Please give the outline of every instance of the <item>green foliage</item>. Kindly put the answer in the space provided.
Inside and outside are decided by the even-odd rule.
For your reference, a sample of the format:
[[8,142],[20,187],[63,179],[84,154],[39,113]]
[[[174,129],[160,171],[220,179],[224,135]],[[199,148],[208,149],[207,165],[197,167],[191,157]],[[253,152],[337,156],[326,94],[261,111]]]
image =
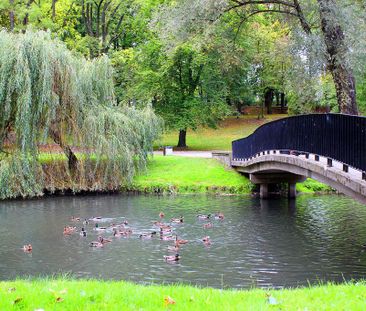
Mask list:
[[[135,173],[135,169],[144,169],[148,154],[152,149],[152,143],[161,130],[161,121],[155,116],[149,106],[140,111],[124,105],[117,106],[114,99],[113,71],[106,56],[90,61],[74,55],[60,42],[52,40],[48,33],[27,31],[25,35],[13,34],[2,31],[0,35],[0,148],[7,149],[10,155],[1,158],[2,168],[2,175],[21,179],[16,189],[4,178],[0,179],[1,198],[20,195],[25,196],[42,192],[41,183],[36,177],[40,167],[35,163],[38,153],[38,144],[53,139],[67,154],[70,165],[71,156],[69,152],[72,145],[86,151],[86,155],[78,164],[79,173],[87,168],[92,176],[102,168],[105,176],[101,181],[101,189],[105,185],[113,189],[118,188],[122,182],[129,181]],[[22,166],[23,174],[16,174]],[[108,159],[101,165],[101,159]]]

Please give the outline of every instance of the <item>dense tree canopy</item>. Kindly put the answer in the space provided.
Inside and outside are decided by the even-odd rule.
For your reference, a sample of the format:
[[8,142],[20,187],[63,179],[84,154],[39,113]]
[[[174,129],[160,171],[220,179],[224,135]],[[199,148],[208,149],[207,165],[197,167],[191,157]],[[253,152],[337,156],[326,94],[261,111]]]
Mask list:
[[144,107],[150,103],[164,119],[167,128],[175,129],[181,135],[177,145],[184,146],[186,129],[194,129],[201,125],[215,127],[222,118],[234,111],[241,112],[244,105],[266,105],[268,113],[275,101],[282,106],[288,104],[291,113],[305,113],[320,109],[355,114],[366,111],[366,23],[364,2],[349,0],[265,0],[184,0],[180,1],[166,0],[47,0],[37,1],[1,0],[0,5],[0,25],[15,33],[25,32],[29,29],[49,29],[51,37],[56,37],[65,42],[68,48],[91,59],[107,55],[113,65],[115,94],[118,106]]

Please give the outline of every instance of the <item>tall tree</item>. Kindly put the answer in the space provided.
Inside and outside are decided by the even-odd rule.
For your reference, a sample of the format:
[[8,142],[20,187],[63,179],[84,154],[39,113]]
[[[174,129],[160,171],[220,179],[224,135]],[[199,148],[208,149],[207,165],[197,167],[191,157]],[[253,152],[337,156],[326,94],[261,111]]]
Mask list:
[[[316,31],[318,27],[313,27],[309,20],[309,16],[318,15],[321,22],[320,28],[326,50],[326,54],[328,69],[331,73],[337,90],[337,97],[339,108],[342,113],[353,114],[358,114],[358,110],[356,102],[356,87],[354,81],[354,76],[351,68],[348,64],[347,53],[349,49],[345,40],[344,32],[338,13],[343,9],[337,5],[336,0],[318,0],[314,1],[286,0],[211,0],[213,1],[201,0],[196,1],[190,0],[185,0],[174,6],[167,6],[162,11],[163,16],[160,20],[161,23],[165,23],[171,32],[186,34],[188,32],[192,32],[196,35],[199,25],[202,21],[206,22],[214,23],[231,11],[235,11],[242,17],[240,25],[248,21],[249,18],[259,14],[280,14],[290,18],[296,18],[305,33],[309,35]],[[310,12],[308,8],[309,4],[315,9]],[[176,22],[178,16],[185,16],[178,22]],[[170,33],[164,33],[167,38],[172,37]],[[204,32],[204,25],[199,29]],[[169,13],[173,16],[169,19]],[[176,29],[172,29],[175,25]]]

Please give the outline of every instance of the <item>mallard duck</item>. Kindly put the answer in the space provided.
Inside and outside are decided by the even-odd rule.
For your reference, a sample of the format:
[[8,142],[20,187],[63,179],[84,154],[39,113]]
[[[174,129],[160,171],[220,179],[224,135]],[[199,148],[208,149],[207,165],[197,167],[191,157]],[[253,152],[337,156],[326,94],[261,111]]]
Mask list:
[[211,243],[210,237],[208,236],[206,236],[202,238],[202,242],[203,241],[205,245],[210,245]]
[[208,229],[213,227],[213,224],[211,223],[207,223],[203,225],[204,230],[205,229]]
[[178,218],[172,218],[171,221],[173,223],[183,223],[184,222],[184,218],[185,217],[181,216]]
[[180,260],[180,258],[179,254],[174,254],[176,255],[164,256],[165,261],[170,262],[174,262]]
[[211,216],[211,214],[206,215],[200,214],[201,215],[197,215],[197,218],[201,220],[205,220],[210,218]]
[[32,252],[32,245],[30,244],[25,245],[23,247],[23,251],[28,253]]
[[176,234],[175,244],[178,245],[187,244],[189,241],[188,240],[178,239],[178,237]]

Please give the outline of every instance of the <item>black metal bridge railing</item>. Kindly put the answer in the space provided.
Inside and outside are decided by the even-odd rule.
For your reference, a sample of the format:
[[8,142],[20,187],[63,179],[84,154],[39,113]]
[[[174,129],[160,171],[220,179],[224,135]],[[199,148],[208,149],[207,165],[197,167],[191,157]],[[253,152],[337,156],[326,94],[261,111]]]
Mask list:
[[233,160],[248,159],[262,152],[270,150],[286,150],[292,153],[309,153],[326,157],[343,163],[356,169],[366,172],[366,118],[364,117],[336,114],[311,114],[307,115],[295,116],[277,120],[263,125],[256,130],[253,134],[245,138],[233,141],[232,146]]

